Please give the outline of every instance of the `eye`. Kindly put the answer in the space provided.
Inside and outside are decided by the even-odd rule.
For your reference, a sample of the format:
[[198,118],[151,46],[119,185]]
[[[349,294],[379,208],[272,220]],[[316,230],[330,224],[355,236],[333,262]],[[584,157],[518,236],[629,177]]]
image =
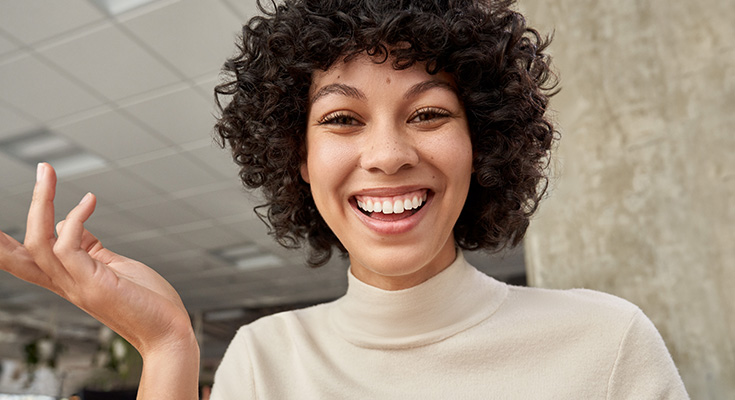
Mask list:
[[334,125],[347,126],[358,125],[361,123],[355,118],[349,114],[344,112],[338,111],[326,115],[320,119],[317,123],[320,125]]
[[425,123],[435,121],[448,117],[451,115],[448,111],[440,108],[432,107],[425,108],[421,108],[417,110],[413,113],[409,119],[409,122],[420,123]]

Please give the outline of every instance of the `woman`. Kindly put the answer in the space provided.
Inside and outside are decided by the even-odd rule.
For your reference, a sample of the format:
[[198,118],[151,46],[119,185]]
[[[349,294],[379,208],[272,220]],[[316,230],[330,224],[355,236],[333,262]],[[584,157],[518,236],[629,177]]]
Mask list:
[[[466,263],[459,248],[496,250],[519,242],[544,190],[544,166],[555,133],[545,114],[551,82],[545,42],[506,1],[294,1],[252,19],[244,29],[240,54],[225,64],[233,79],[217,88],[218,94],[232,96],[216,127],[221,139],[231,147],[245,186],[262,189],[267,200],[265,216],[277,241],[290,247],[307,240],[311,250],[309,263],[315,267],[329,260],[333,246],[350,256],[349,293],[333,303],[264,318],[238,331],[217,373],[211,398],[687,398],[683,385],[657,331],[637,307],[612,296],[586,290],[558,291],[510,287],[483,275]],[[25,245],[0,237],[0,264],[6,271],[59,293],[122,335],[141,352],[144,362],[139,398],[195,398],[198,351],[186,311],[176,293],[162,278],[143,265],[107,251],[82,225],[94,209],[95,197],[89,193],[53,234],[54,171],[41,163],[30,211]]]

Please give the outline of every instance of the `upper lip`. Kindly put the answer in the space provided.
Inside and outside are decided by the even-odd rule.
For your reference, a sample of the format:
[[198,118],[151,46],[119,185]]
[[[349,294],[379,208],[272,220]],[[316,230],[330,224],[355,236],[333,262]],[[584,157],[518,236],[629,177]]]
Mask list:
[[430,190],[426,186],[414,185],[406,185],[408,186],[388,187],[382,187],[366,188],[352,193],[350,197],[361,196],[388,197],[398,196],[415,191],[422,190]]

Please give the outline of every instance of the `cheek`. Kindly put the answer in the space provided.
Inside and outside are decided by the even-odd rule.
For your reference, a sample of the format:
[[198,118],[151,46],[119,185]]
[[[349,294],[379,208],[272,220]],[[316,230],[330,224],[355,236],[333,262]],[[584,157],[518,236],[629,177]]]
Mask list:
[[337,139],[313,139],[309,143],[306,166],[301,169],[305,171],[310,183],[312,192],[317,201],[328,195],[337,191],[340,185],[349,173],[354,162],[351,147]]
[[432,162],[448,176],[460,181],[466,180],[469,181],[469,177],[472,172],[472,165],[473,153],[471,141],[468,135],[460,134],[448,136],[432,144],[429,156]]

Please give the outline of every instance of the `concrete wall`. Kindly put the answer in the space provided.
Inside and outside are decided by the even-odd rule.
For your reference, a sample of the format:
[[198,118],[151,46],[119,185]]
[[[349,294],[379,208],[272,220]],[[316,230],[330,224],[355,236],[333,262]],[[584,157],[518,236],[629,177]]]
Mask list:
[[664,337],[693,399],[735,399],[735,44],[735,4],[730,0],[673,1],[653,0],[584,1],[580,0],[520,0],[520,10],[527,14],[530,24],[547,32],[556,29],[552,51],[562,84],[562,92],[552,101],[562,138],[553,162],[555,177],[549,195],[532,224],[525,244],[529,278],[532,285],[557,288],[586,287],[613,293],[638,304],[656,325]]

